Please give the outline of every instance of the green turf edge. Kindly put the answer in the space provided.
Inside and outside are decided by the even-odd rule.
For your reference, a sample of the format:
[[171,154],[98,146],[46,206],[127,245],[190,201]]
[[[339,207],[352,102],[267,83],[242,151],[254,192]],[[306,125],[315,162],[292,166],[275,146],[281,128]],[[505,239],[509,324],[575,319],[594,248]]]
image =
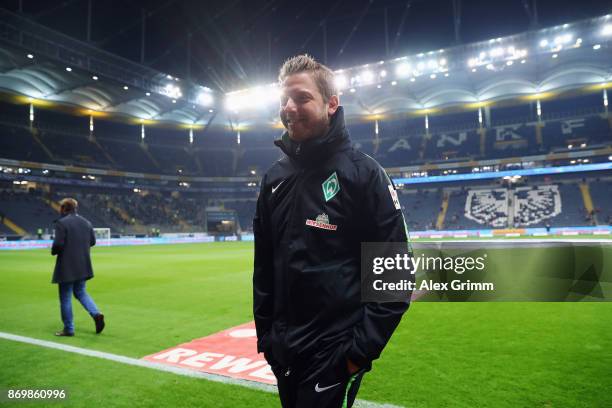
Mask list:
[[186,377],[145,368],[130,366],[110,361],[0,339],[1,356],[0,385],[5,390],[9,388],[30,389],[67,389],[68,399],[60,402],[48,402],[38,401],[18,404],[0,403],[0,407],[16,406],[57,407],[103,407],[107,408],[122,407],[276,407],[278,399],[276,394],[244,388],[239,386]]

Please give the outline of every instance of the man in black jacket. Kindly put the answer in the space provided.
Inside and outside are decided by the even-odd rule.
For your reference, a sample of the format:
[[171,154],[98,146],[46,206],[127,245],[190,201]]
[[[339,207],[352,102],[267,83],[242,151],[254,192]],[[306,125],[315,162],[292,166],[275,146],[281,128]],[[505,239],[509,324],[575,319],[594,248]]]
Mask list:
[[95,303],[86,291],[86,281],[93,278],[93,272],[90,255],[90,247],[95,245],[96,239],[91,223],[77,213],[78,202],[74,199],[65,197],[60,203],[61,217],[55,221],[55,234],[52,246],[51,253],[57,256],[52,283],[58,283],[62,321],[64,325],[64,329],[54,334],[58,336],[74,336],[74,328],[71,298],[73,294],[90,314],[94,321],[97,333],[101,332],[105,327],[104,315],[100,313]]
[[382,167],[372,158],[352,148],[331,70],[303,54],[288,60],[281,69],[279,79],[282,88],[280,117],[287,130],[275,144],[285,153],[263,176],[254,222],[255,246],[254,277],[254,310],[259,352],[263,352],[277,379],[279,395],[283,407],[336,407],[352,405],[364,373],[370,370],[372,361],[378,358],[409,305],[408,301],[391,303],[361,303],[360,256],[362,242],[404,242],[408,254],[408,238],[405,223],[394,186]]

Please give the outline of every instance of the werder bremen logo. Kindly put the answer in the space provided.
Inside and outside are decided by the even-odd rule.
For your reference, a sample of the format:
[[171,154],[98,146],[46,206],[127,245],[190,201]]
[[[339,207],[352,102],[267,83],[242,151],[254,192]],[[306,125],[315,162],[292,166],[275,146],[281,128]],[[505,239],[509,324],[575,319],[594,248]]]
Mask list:
[[338,178],[336,172],[334,172],[322,183],[322,187],[325,199],[326,202],[330,200],[340,191],[340,187]]

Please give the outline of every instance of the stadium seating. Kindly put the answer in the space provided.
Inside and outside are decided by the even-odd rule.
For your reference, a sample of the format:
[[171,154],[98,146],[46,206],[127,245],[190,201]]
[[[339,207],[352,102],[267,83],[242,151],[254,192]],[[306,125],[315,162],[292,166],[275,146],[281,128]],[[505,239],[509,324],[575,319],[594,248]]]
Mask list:
[[39,192],[32,191],[31,193],[15,191],[16,190],[2,190],[0,193],[0,211],[18,226],[33,234],[40,228],[49,232],[51,231],[53,222],[59,215],[51,206],[44,202]]
[[34,139],[30,130],[24,126],[13,126],[5,124],[0,124],[0,154],[2,158],[40,162],[48,162],[52,160],[45,152],[41,146]]
[[508,226],[508,190],[504,188],[498,189],[472,189],[468,191],[466,198],[464,213],[465,217],[487,227],[502,228]]
[[[1,158],[16,159],[161,174],[176,174],[180,171],[186,175],[219,176],[248,175],[254,168],[258,174],[264,171],[282,154],[271,142],[282,133],[278,128],[243,129],[239,144],[236,131],[223,126],[194,131],[194,139],[191,145],[186,130],[150,127],[146,131],[145,145],[141,143],[140,130],[137,126],[101,120],[96,120],[95,133],[97,144],[88,140],[89,134],[81,118],[39,110],[33,133],[25,123],[3,117],[0,126]],[[374,121],[363,122],[349,119],[347,126],[353,141],[364,152],[374,157],[385,167],[395,167],[457,159],[485,159],[522,156],[547,153],[551,151],[574,149],[612,144],[612,135],[607,117],[603,115],[599,95],[590,95],[563,100],[543,102],[542,122],[536,122],[534,103],[515,106],[490,108],[490,125],[484,128],[485,143],[482,147],[477,111],[429,115],[429,131],[426,133],[424,117],[399,118],[382,118],[378,120],[378,135]],[[541,140],[537,129],[541,128]]]
[[[540,185],[517,187],[511,190],[504,188],[482,189],[472,189],[453,194],[451,198],[448,213],[458,217],[457,225],[459,229],[468,228],[505,228],[510,226],[511,222],[514,227],[544,227],[548,225],[556,227],[588,225],[592,222],[586,212],[580,191],[576,183],[554,185]],[[465,219],[460,216],[459,207],[463,202],[465,207],[464,215]],[[446,228],[454,228],[453,222],[446,222]]]
[[442,201],[442,196],[440,191],[436,190],[404,190],[400,191],[399,198],[405,218],[409,230],[422,230],[435,229],[436,222]]
[[[466,217],[466,204],[468,201],[468,190],[464,188],[457,190],[452,190],[450,193],[448,205],[444,223],[444,228],[447,229],[459,230],[468,229],[478,229],[489,228],[483,221],[482,223],[478,222],[473,219]],[[493,220],[493,213],[486,219]]]
[[612,225],[612,208],[610,204],[612,203],[612,181],[601,181],[597,179],[589,183],[590,187],[590,193],[598,223],[602,225]]
[[515,189],[513,212],[514,212],[514,226],[525,227],[544,224],[548,222],[547,220],[558,216],[562,210],[562,203],[560,197],[558,185],[546,185],[544,186],[518,187]]

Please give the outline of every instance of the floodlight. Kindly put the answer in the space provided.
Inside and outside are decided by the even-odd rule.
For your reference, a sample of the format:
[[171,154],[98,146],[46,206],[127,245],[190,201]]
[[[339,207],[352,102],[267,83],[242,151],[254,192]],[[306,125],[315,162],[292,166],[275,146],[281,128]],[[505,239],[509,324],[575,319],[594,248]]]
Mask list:
[[396,68],[396,75],[399,77],[404,77],[409,75],[411,68],[410,64],[405,62],[398,64]]
[[374,75],[372,71],[367,70],[361,73],[361,82],[364,84],[368,84],[372,83],[374,79]]
[[201,92],[200,92],[197,98],[197,102],[201,105],[204,106],[208,106],[212,105],[214,99],[212,94],[209,92],[203,91]]
[[334,80],[335,84],[338,89],[344,89],[346,88],[348,84],[348,80],[346,76],[344,75],[340,75],[336,74],[334,78]]

